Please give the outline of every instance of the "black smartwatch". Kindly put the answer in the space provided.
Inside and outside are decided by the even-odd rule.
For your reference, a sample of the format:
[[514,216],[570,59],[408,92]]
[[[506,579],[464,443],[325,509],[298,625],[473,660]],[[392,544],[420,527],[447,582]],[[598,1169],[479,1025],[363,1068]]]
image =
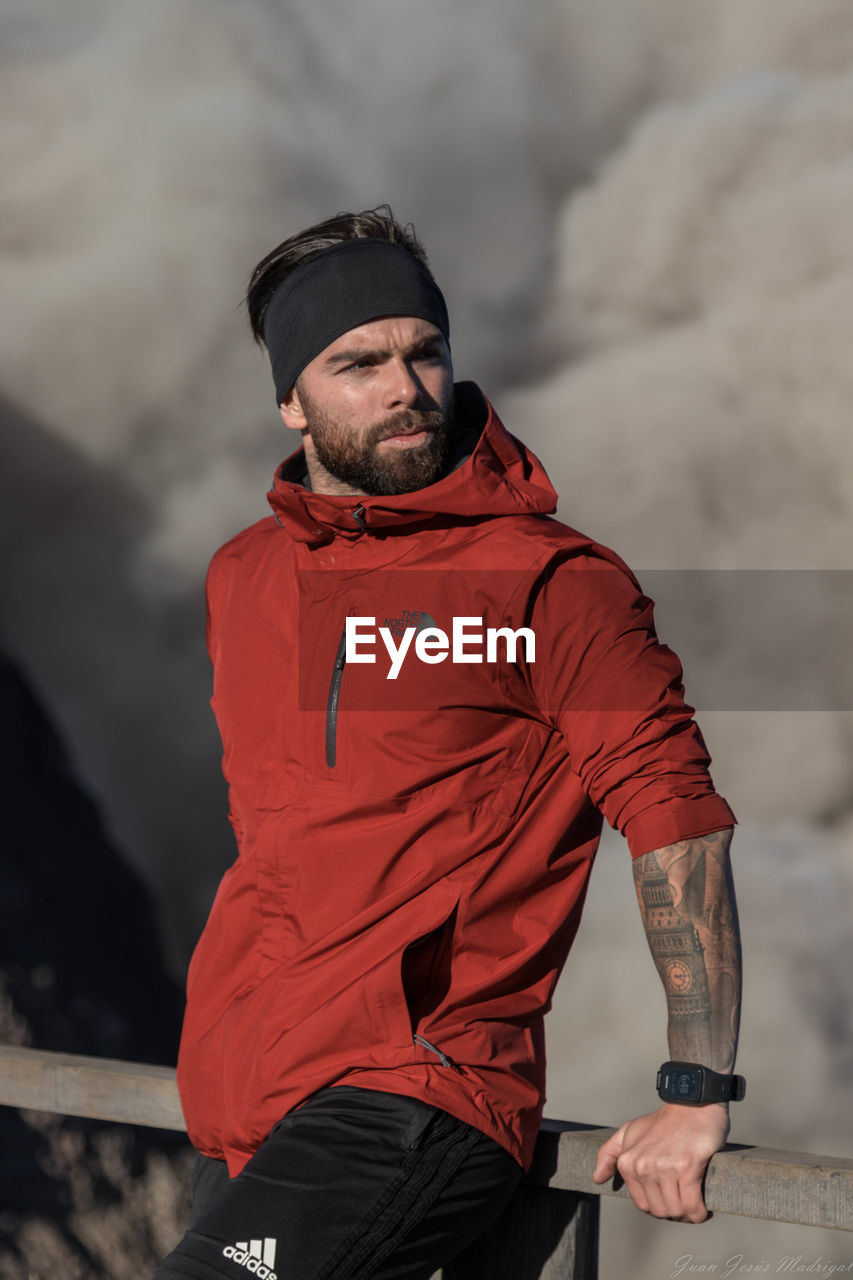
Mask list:
[[658,1095],[663,1101],[692,1105],[714,1102],[740,1101],[744,1096],[746,1085],[745,1078],[739,1075],[718,1073],[703,1065],[676,1061],[664,1062],[658,1072],[656,1084]]

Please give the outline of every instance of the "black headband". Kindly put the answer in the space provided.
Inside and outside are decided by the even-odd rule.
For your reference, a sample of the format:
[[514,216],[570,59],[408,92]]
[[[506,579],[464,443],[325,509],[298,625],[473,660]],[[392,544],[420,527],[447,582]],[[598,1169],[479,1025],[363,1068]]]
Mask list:
[[363,239],[344,241],[292,270],[272,296],[264,318],[264,337],[271,363],[279,405],[304,368],[340,335],[378,317],[396,315],[411,316],[432,322],[449,340],[449,321],[445,301],[429,270],[404,247],[384,240]]

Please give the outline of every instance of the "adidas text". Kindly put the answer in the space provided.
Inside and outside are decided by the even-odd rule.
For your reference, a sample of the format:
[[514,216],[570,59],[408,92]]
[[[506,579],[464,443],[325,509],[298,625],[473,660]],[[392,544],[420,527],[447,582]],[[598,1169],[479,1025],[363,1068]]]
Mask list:
[[272,1269],[275,1261],[276,1241],[270,1237],[264,1240],[240,1241],[223,1249],[223,1255],[242,1266],[259,1280],[277,1280],[276,1272]]

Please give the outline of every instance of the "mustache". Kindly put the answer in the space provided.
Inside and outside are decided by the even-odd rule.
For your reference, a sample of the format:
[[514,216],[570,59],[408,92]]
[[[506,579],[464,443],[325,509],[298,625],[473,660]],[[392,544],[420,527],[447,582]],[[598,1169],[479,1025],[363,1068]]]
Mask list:
[[414,434],[421,431],[446,433],[450,425],[449,416],[440,409],[434,410],[402,410],[381,424],[375,426],[371,435],[371,444],[385,439],[397,435]]

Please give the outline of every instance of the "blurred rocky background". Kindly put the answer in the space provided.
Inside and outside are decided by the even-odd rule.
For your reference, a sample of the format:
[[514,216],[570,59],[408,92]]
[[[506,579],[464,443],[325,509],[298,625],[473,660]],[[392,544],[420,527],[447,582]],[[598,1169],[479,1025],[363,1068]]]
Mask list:
[[[849,335],[853,328],[853,17],[848,0],[449,0],[426,6],[395,0],[2,0],[0,7],[0,291],[0,522],[3,668],[2,1041],[120,1057],[173,1061],[180,982],[220,874],[231,858],[203,645],[203,572],[216,545],[265,512],[273,468],[287,452],[264,359],[249,341],[239,302],[253,263],[284,236],[334,211],[388,202],[422,234],[451,307],[457,374],[480,380],[510,427],[542,455],[561,494],[560,517],[619,549],[659,601],[660,631],[681,653],[722,789],[741,819],[735,852],[747,965],[741,1062],[751,1090],[736,1112],[734,1139],[849,1155],[853,1145],[850,898],[853,861],[853,697],[850,686],[853,469]],[[186,1155],[167,1135],[3,1113],[0,1277],[143,1278],[181,1230]],[[552,1017],[549,1114],[610,1124],[653,1106],[653,1073],[665,1052],[663,999],[642,936],[624,844],[615,837],[603,844],[585,921]],[[601,1279],[669,1277],[680,1260],[773,1272],[785,1256],[851,1262],[847,1237],[724,1218],[697,1229],[650,1222],[624,1204],[605,1204]]]
[[[4,814],[0,887],[0,1043],[135,1061],[174,1062],[181,1010],[180,988],[165,972],[158,946],[150,894],[117,852],[41,704],[20,669],[0,659],[0,808]],[[53,1276],[134,1279],[153,1270],[155,1259],[170,1249],[188,1206],[189,1153],[182,1135],[0,1107],[0,1275],[6,1280]]]

